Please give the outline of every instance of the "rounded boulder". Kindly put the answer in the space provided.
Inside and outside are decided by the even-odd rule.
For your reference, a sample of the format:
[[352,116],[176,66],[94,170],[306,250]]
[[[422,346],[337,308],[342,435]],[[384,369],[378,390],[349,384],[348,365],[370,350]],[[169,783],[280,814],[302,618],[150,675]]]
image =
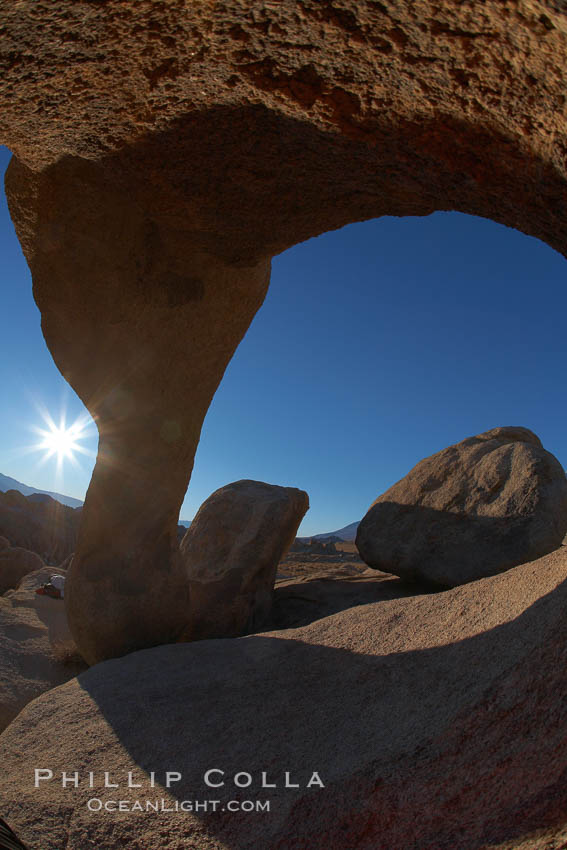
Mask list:
[[567,479],[561,465],[553,455],[544,449],[538,437],[528,429],[519,427],[498,427],[453,445],[421,461],[410,472],[375,501],[361,522],[357,533],[356,544],[362,558],[369,566],[411,580],[420,580],[446,586],[455,586],[495,574],[546,555],[560,546],[567,531]]

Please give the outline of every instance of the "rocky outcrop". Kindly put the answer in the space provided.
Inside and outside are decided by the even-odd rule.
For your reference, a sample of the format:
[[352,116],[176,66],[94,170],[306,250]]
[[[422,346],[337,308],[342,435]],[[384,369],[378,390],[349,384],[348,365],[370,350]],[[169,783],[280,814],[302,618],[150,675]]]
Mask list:
[[67,624],[63,602],[35,594],[35,588],[48,581],[54,569],[44,567],[24,577],[17,588],[0,597],[0,729],[4,729],[26,704],[45,691],[69,680],[85,669],[86,665],[78,654]]
[[[204,641],[155,648],[103,663],[28,705],[0,738],[0,809],[25,842],[45,850],[82,850],[86,847],[178,847],[194,850],[287,850],[294,848],[461,850],[560,848],[566,835],[567,701],[560,698],[567,686],[567,559],[563,548],[540,561],[442,593],[381,602],[348,610],[294,631],[269,633],[228,641]],[[185,800],[219,799],[218,811],[128,812],[88,811],[87,800],[157,802],[169,809]],[[269,812],[222,811],[228,800],[271,801]],[[62,788],[61,771],[79,771],[80,787]],[[34,786],[30,778],[35,767],[52,770],[53,779]],[[166,789],[165,771],[182,774]],[[118,788],[103,788],[105,770]],[[210,782],[225,784],[210,789],[203,776],[211,768]],[[128,770],[141,788],[128,788]],[[88,771],[94,771],[95,788],[88,788]],[[156,772],[156,787],[150,788],[149,771]],[[66,734],[53,736],[54,724]]]
[[567,477],[557,459],[543,448],[537,436],[524,427],[496,428],[465,440],[421,461],[406,476],[377,499],[361,522],[357,533],[356,544],[362,558],[371,567],[409,579],[425,580],[440,585],[453,586],[495,574],[545,555],[561,545],[567,531]]
[[380,214],[417,215],[453,209],[494,219],[540,238],[567,253],[565,78],[567,28],[562,6],[532,0],[516,3],[486,0],[481,13],[469,2],[294,2],[158,3],[140,0],[135,11],[120,0],[78,5],[70,0],[3,4],[0,62],[0,141],[16,154],[5,180],[11,213],[31,271],[45,339],[59,368],[92,413],[100,430],[99,455],[86,501],[66,598],[71,628],[86,656],[94,633],[101,635],[93,660],[180,637],[189,601],[177,553],[176,520],[189,479],[204,416],[229,360],[266,296],[272,255],[321,232]]
[[319,540],[314,538],[304,541],[297,538],[289,548],[289,551],[295,553],[303,553],[313,555],[333,555],[337,554],[335,542],[343,542],[338,538],[331,540]]
[[11,589],[15,588],[23,577],[29,573],[42,569],[44,565],[40,557],[35,553],[19,547],[8,547],[0,549],[0,595]]
[[264,625],[271,611],[274,586],[278,564],[292,542],[309,505],[308,494],[301,490],[246,480],[224,486],[211,495],[200,508],[181,544],[181,556],[189,582],[191,607],[185,639],[233,637],[254,631]]
[[68,507],[45,495],[36,494],[27,497],[14,489],[4,493],[0,491],[0,533],[9,540],[12,546],[24,548],[38,554],[45,563],[56,564],[64,560],[73,550],[76,543],[81,514],[81,510]]

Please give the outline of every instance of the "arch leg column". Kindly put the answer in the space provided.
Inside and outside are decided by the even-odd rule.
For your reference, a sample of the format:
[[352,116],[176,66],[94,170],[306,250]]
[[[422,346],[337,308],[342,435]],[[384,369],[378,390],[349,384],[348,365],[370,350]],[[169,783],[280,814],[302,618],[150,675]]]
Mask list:
[[269,259],[241,267],[231,266],[194,246],[190,231],[173,227],[123,190],[113,191],[112,180],[89,165],[66,163],[38,176],[13,160],[7,180],[10,209],[33,275],[34,296],[42,314],[42,329],[55,362],[91,412],[99,429],[99,452],[84,507],[76,553],[66,582],[65,601],[70,627],[80,651],[89,663],[180,638],[190,618],[188,588],[178,555],[177,519],[190,477],[203,419],[228,363],[265,296],[269,280]]

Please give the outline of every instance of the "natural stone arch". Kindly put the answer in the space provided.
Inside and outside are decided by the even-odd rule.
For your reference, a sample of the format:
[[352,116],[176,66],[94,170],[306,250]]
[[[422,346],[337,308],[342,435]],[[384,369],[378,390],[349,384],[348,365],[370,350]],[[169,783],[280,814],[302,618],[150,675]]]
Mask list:
[[287,0],[275,3],[141,1],[131,8],[115,0],[27,2],[2,8],[2,51],[0,55],[0,140],[15,152],[6,183],[11,212],[30,267],[46,340],[58,366],[99,422],[100,452],[87,497],[79,543],[68,584],[67,603],[70,625],[82,653],[91,662],[150,644],[182,638],[190,611],[174,530],[205,413],[228,362],[266,294],[271,256],[299,241],[352,221],[388,214],[415,215],[446,208],[488,217],[540,238],[567,255],[567,131],[565,81],[567,22],[562,3],[510,0],[451,2]]

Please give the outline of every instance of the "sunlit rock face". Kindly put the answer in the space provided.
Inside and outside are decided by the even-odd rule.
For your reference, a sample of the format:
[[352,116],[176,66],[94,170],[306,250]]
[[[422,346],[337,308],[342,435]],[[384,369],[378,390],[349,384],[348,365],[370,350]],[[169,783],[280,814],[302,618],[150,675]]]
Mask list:
[[565,82],[567,23],[561,5],[541,2],[396,2],[299,2],[139,3],[26,0],[3,5],[0,56],[0,140],[16,154],[6,178],[11,213],[31,270],[45,338],[58,366],[98,421],[100,446],[66,594],[71,629],[85,658],[91,662],[179,637],[185,628],[189,603],[186,581],[179,562],[175,528],[205,413],[231,356],[263,300],[268,285],[270,257],[301,240],[352,221],[387,214],[426,214],[441,208],[487,216],[541,238],[565,253],[567,232]]

